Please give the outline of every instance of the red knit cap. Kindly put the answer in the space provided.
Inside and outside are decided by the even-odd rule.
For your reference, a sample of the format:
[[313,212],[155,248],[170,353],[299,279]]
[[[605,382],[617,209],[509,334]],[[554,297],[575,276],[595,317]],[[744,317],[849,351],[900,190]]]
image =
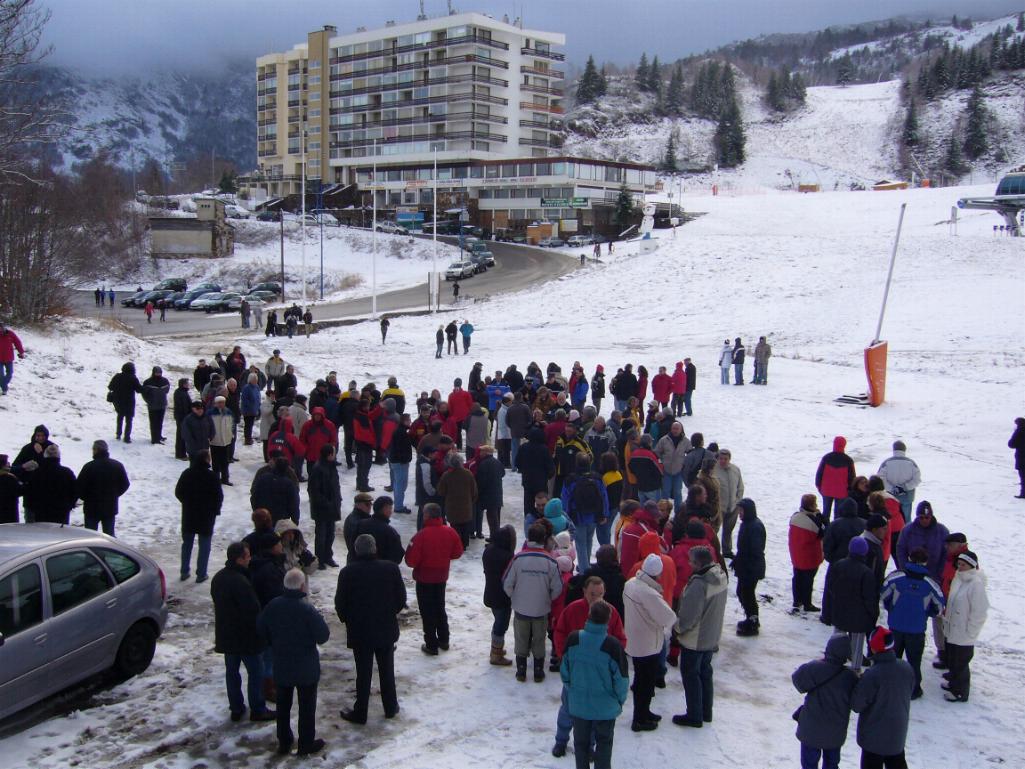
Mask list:
[[873,654],[879,654],[885,651],[893,650],[894,646],[894,639],[893,634],[889,629],[879,626],[872,633],[869,640],[869,648]]

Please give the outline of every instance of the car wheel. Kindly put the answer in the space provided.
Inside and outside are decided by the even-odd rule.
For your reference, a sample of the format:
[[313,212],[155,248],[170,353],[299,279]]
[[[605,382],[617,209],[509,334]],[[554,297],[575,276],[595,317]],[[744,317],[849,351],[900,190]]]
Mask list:
[[143,673],[149,666],[155,653],[157,634],[151,625],[144,621],[140,621],[130,627],[122,640],[117,653],[114,667],[117,673],[127,678]]

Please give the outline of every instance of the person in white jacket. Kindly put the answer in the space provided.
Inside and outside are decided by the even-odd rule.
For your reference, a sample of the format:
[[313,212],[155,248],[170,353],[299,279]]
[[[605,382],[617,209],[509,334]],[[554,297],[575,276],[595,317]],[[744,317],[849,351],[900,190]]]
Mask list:
[[946,659],[949,670],[945,698],[949,702],[968,702],[970,689],[970,673],[969,664],[974,654],[974,647],[986,619],[989,606],[986,590],[986,577],[979,569],[977,556],[969,549],[958,555],[955,565],[956,572],[952,581],[944,615],[943,625],[946,642]]
[[885,490],[896,497],[900,504],[905,523],[910,523],[915,496],[915,490],[921,482],[921,476],[920,471],[916,463],[906,455],[906,446],[903,441],[897,440],[892,444],[893,455],[882,462],[876,474],[884,481]]
[[663,562],[659,554],[649,554],[635,577],[626,582],[623,593],[625,631],[627,636],[626,652],[632,658],[634,669],[633,700],[634,706],[632,728],[633,732],[652,731],[657,728],[661,716],[651,712],[650,705],[653,698],[656,682],[660,674],[660,658],[668,629],[675,623],[676,615],[664,599],[658,579],[663,569]]
[[732,364],[733,356],[733,350],[728,339],[726,339],[720,353],[719,364],[721,371],[721,384],[726,385],[730,384],[729,379],[730,368]]

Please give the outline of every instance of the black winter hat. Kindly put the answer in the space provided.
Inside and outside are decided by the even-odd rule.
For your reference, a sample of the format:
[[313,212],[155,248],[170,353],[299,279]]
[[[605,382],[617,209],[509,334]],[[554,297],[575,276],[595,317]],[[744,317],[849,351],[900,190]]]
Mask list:
[[50,432],[46,426],[42,424],[35,426],[32,434],[34,436],[39,433],[43,433],[46,439],[48,439],[50,435]]
[[869,516],[865,525],[866,530],[871,530],[884,527],[888,525],[888,520],[882,515],[877,513]]

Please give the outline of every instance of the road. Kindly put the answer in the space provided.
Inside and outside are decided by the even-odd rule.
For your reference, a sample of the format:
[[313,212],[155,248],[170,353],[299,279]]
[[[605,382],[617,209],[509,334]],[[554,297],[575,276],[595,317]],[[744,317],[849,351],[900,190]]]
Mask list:
[[[578,261],[572,258],[563,250],[546,250],[507,243],[489,242],[489,246],[496,258],[496,266],[471,278],[460,281],[461,299],[467,301],[538,285],[571,272],[579,267]],[[143,337],[188,336],[222,332],[241,327],[238,314],[223,314],[209,315],[199,312],[168,310],[165,323],[159,323],[156,312],[152,323],[148,325],[142,310],[120,307],[120,294],[115,307],[96,308],[92,290],[73,291],[72,311],[83,317],[112,317],[126,324],[136,334]],[[427,309],[428,285],[424,282],[414,286],[378,294],[377,309],[379,313]],[[371,314],[371,297],[367,296],[343,301],[319,303],[311,308],[316,320],[324,321]],[[442,307],[451,303],[451,283],[442,281]],[[439,264],[442,271],[448,264]]]

